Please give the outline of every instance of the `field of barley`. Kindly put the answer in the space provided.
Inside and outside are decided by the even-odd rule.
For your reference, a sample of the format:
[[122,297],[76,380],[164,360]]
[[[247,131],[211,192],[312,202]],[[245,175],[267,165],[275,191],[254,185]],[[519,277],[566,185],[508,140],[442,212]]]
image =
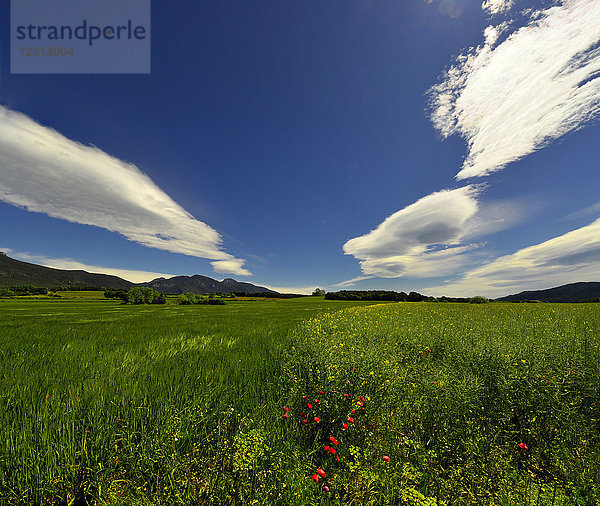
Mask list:
[[130,306],[87,293],[85,298],[0,300],[0,504],[360,504],[597,504],[600,498],[600,306],[592,304],[503,304],[401,303],[370,305],[358,302],[326,301],[318,297],[284,300],[229,301],[223,306]]

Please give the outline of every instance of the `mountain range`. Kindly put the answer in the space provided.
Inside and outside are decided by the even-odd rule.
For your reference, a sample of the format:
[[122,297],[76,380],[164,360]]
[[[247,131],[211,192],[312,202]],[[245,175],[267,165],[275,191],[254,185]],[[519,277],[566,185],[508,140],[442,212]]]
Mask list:
[[[267,288],[229,278],[219,281],[203,275],[177,276],[168,279],[161,277],[145,283],[134,283],[113,275],[92,273],[82,270],[65,270],[52,268],[21,261],[9,257],[0,251],[0,288],[12,285],[30,285],[49,288],[60,286],[87,287],[104,287],[112,289],[127,289],[137,286],[147,286],[164,293],[233,293],[279,293]],[[577,282],[543,290],[525,291],[495,299],[501,301],[581,302],[587,300],[600,298],[600,282]]]
[[52,268],[20,261],[9,257],[4,253],[0,251],[0,287],[5,287],[13,285],[32,285],[38,287],[50,288],[60,286],[87,287],[102,287],[114,289],[129,289],[135,286],[147,286],[164,293],[218,293],[278,293],[270,289],[245,282],[239,282],[230,278],[218,281],[209,277],[199,275],[187,276],[177,276],[167,279],[161,277],[146,283],[134,283],[113,275],[90,273],[83,270],[65,270]]
[[525,301],[560,302],[580,302],[592,299],[600,298],[600,282],[577,282],[543,290],[529,291],[524,291],[516,294],[494,299],[498,301],[510,301],[514,302]]

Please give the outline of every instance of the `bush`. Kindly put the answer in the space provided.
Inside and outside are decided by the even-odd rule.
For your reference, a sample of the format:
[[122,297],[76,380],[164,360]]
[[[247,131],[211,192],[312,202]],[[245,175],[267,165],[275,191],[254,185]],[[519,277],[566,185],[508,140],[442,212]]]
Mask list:
[[480,296],[475,296],[469,299],[469,301],[470,304],[483,304],[488,303],[491,301],[490,300],[484,297]]

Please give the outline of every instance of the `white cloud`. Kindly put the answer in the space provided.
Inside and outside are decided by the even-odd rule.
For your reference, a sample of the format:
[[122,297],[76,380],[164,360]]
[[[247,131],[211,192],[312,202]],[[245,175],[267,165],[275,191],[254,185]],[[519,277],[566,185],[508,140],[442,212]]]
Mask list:
[[[221,249],[222,241],[220,234],[208,225],[196,219],[167,195],[145,174],[134,165],[115,158],[94,147],[85,145],[68,139],[53,129],[42,126],[26,116],[0,106],[0,200],[22,208],[72,222],[95,226],[119,233],[128,239],[148,247],[219,261],[228,261],[234,268],[234,273],[239,273],[244,260],[236,259]],[[218,264],[222,270],[225,264]]]
[[368,279],[371,279],[375,276],[359,276],[354,278],[337,283],[333,284],[332,286],[336,288],[345,288],[349,286],[354,286],[357,282]]
[[514,4],[514,0],[485,0],[482,4],[482,9],[492,15],[505,12],[509,10]]
[[245,260],[239,259],[232,259],[228,260],[220,260],[211,262],[212,267],[215,272],[224,273],[229,273],[237,275],[248,276],[252,275],[252,273],[243,267]]
[[465,234],[467,221],[474,216],[478,207],[476,197],[478,190],[471,185],[454,190],[443,190],[429,195],[386,218],[377,228],[367,234],[347,241],[343,247],[345,254],[352,255],[360,260],[361,269],[364,275],[391,278],[404,276],[415,277],[426,277],[442,275],[456,270],[466,262],[465,253],[474,249],[478,245],[458,245]]
[[6,253],[12,258],[19,260],[57,269],[70,270],[84,270],[91,273],[105,274],[114,275],[135,283],[147,282],[160,277],[169,278],[176,275],[171,274],[116,268],[110,267],[89,265],[69,258],[55,258],[14,251],[9,248],[0,248],[0,250]]
[[559,285],[580,281],[600,281],[600,218],[590,224],[539,244],[522,249],[513,254],[502,256],[485,265],[470,271],[459,280],[445,285],[424,289],[435,295],[466,296],[479,294],[494,297],[498,297],[526,290],[544,289]]
[[579,210],[564,217],[561,221],[565,221],[569,220],[580,219],[585,217],[589,217],[591,215],[596,215],[600,214],[600,201],[594,204],[585,208]]
[[261,286],[262,286],[280,293],[288,293],[297,294],[310,295],[317,288],[326,289],[327,287],[317,284],[306,286],[307,285],[293,286],[279,286],[263,284],[261,282]]
[[[467,140],[469,151],[457,179],[483,176],[527,155],[569,132],[582,127],[600,111],[600,21],[600,2],[596,0],[564,0],[563,5],[529,13],[529,24],[515,31],[496,47],[492,47],[498,35],[488,26],[485,36],[487,43],[458,58],[457,64],[446,71],[441,82],[430,89],[431,120],[443,137],[458,133]],[[490,9],[498,9],[510,2],[491,1],[483,3]]]

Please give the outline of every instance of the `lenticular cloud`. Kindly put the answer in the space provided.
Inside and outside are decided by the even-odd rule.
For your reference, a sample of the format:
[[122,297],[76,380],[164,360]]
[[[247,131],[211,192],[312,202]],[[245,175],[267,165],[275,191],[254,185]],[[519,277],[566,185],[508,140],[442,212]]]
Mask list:
[[459,57],[456,64],[445,72],[440,82],[429,90],[432,123],[444,138],[459,133],[468,143],[468,154],[456,179],[484,176],[528,155],[567,133],[582,127],[596,116],[600,110],[600,2],[596,0],[565,0],[562,4],[542,11],[529,12],[526,25],[504,36],[504,40],[496,46],[497,36],[489,37],[492,32],[507,30],[507,23],[487,28],[486,43]]
[[29,117],[0,106],[0,200],[29,210],[72,222],[100,227],[121,234],[128,239],[148,247],[215,260],[219,271],[243,275],[251,274],[243,268],[244,260],[237,259],[221,249],[222,239],[219,233],[208,225],[196,219],[172,199],[134,165],[115,158],[100,150],[68,139],[56,131],[38,124]]

